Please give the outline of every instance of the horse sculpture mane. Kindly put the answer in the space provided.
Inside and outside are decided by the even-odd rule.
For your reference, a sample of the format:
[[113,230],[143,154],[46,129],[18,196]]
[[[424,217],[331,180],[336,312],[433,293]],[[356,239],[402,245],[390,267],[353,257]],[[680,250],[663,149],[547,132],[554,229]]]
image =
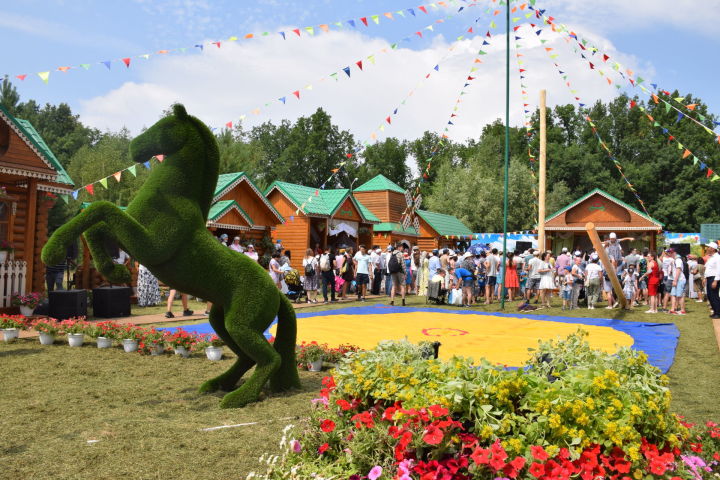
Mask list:
[[[205,227],[218,176],[219,158],[217,143],[209,129],[198,119],[187,114],[183,105],[174,105],[172,115],[164,118],[133,140],[129,150],[134,161],[143,162],[155,155],[165,154],[165,161],[156,168],[124,212],[108,201],[95,202],[55,232],[43,248],[42,259],[46,265],[58,264],[64,258],[66,247],[80,235],[84,234],[98,271],[112,283],[130,282],[130,274],[124,266],[115,264],[106,252],[105,245],[112,240],[150,270],[159,280],[179,290],[213,302],[209,320],[216,332],[238,357],[234,365],[225,373],[204,383],[200,388],[201,392],[227,390],[220,407],[240,407],[258,400],[263,387],[269,380],[272,391],[282,391],[300,386],[295,357],[296,319],[292,305],[273,283],[266,271],[251,259],[219,244]],[[272,345],[264,338],[264,332],[278,315],[277,335]],[[238,381],[252,366],[257,367],[242,387],[236,389]]]

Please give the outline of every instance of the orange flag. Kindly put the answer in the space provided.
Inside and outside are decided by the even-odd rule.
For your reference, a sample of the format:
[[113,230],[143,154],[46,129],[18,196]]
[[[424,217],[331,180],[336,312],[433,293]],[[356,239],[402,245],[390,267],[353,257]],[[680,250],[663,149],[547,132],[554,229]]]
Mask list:
[[693,153],[690,150],[686,149],[685,150],[682,157],[684,159],[691,155]]

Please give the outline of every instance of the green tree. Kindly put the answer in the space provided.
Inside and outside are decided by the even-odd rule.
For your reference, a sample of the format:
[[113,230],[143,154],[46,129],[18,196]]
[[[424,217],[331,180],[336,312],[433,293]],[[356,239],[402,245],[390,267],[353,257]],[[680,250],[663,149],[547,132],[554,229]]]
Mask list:
[[7,77],[4,77],[1,85],[0,86],[0,105],[7,109],[10,113],[14,115],[17,106],[20,100],[20,96],[17,91],[17,90]]
[[407,164],[408,150],[407,143],[396,138],[390,137],[385,140],[369,146],[365,148],[361,155],[364,161],[358,168],[356,175],[358,179],[356,184],[359,185],[380,174],[382,174],[403,188],[409,187],[410,171]]

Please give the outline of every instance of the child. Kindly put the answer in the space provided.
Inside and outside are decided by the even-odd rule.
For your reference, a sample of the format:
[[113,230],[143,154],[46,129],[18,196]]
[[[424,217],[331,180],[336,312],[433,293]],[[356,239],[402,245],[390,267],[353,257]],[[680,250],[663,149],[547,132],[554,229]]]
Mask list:
[[570,302],[572,293],[573,285],[575,279],[571,272],[573,267],[569,266],[565,266],[564,274],[561,281],[562,285],[562,297],[563,303],[562,310],[570,310]]
[[632,303],[638,289],[638,275],[635,271],[635,267],[633,265],[629,265],[625,270],[622,275],[623,287],[623,292],[625,296],[627,303],[627,309],[632,309]]

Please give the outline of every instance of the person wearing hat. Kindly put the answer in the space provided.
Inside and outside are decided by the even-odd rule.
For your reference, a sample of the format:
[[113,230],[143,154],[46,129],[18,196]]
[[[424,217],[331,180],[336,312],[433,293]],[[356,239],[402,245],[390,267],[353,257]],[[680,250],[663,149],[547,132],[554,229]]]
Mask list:
[[228,235],[224,233],[220,235],[219,240],[219,241],[222,245],[227,246],[228,236]]
[[439,251],[436,249],[429,254],[428,263],[428,278],[432,280],[436,274],[437,270],[441,268],[441,262],[439,256]]
[[561,254],[557,257],[555,265],[559,276],[563,276],[566,266],[571,266],[572,260],[570,256],[566,247],[562,247]]
[[243,252],[243,248],[241,244],[240,243],[240,237],[235,236],[233,240],[231,246],[230,244],[230,248],[234,251],[241,253]]
[[255,250],[253,245],[249,244],[247,247],[247,251],[244,252],[246,256],[250,257],[252,259],[257,262],[259,259],[258,253]]
[[586,268],[587,288],[587,296],[588,309],[594,309],[597,302],[600,296],[600,293],[602,289],[602,268],[599,264],[599,258],[597,254],[591,254],[590,261]]
[[563,302],[562,310],[570,310],[571,306],[572,288],[574,282],[574,278],[572,275],[572,268],[569,264],[568,266],[564,267],[560,280],[561,288],[561,295]]
[[718,282],[720,279],[720,254],[718,254],[718,244],[715,242],[711,242],[706,245],[706,252],[709,256],[705,264],[705,277],[708,301],[712,310],[711,318],[716,319],[720,318],[720,297],[718,291]]

